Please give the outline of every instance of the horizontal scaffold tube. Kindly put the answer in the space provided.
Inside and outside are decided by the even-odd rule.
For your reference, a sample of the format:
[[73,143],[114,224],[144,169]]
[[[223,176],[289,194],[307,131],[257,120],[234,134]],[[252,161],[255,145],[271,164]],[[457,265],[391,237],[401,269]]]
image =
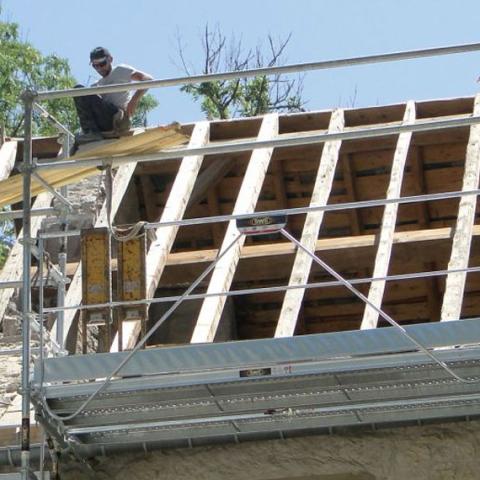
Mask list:
[[[209,224],[234,220],[248,219],[253,216],[258,217],[263,217],[277,215],[296,215],[316,211],[321,211],[326,212],[348,210],[352,209],[377,207],[392,204],[406,204],[449,199],[462,197],[480,194],[480,189],[465,191],[454,191],[419,195],[386,199],[380,199],[313,206],[302,207],[298,207],[287,209],[271,210],[245,214],[240,214],[222,215],[206,217],[199,217],[174,221],[149,223],[145,222],[144,229],[155,229],[159,227],[180,226],[187,226]],[[38,235],[42,238],[73,237],[81,234],[80,230],[72,230],[68,231],[59,231],[43,232]]]
[[333,60],[293,64],[283,66],[259,68],[255,69],[202,75],[198,75],[131,83],[126,85],[120,84],[98,87],[93,87],[39,92],[35,96],[37,101],[69,97],[74,97],[123,91],[128,90],[143,90],[158,87],[165,87],[214,81],[270,75],[288,74],[308,71],[328,69],[405,60],[479,51],[480,43],[458,45],[380,54]]
[[480,116],[462,115],[458,116],[438,119],[419,120],[412,124],[407,125],[399,123],[394,125],[366,128],[350,127],[339,133],[328,133],[324,131],[305,134],[283,134],[271,140],[233,141],[220,142],[203,147],[166,149],[152,154],[85,158],[85,159],[40,163],[34,168],[38,170],[68,168],[76,168],[90,166],[104,166],[111,165],[115,167],[129,162],[146,162],[177,159],[187,156],[225,154],[250,151],[255,149],[264,148],[299,147],[298,146],[321,144],[327,142],[340,140],[345,141],[389,136],[409,132],[420,132],[453,128],[466,127],[480,123]]

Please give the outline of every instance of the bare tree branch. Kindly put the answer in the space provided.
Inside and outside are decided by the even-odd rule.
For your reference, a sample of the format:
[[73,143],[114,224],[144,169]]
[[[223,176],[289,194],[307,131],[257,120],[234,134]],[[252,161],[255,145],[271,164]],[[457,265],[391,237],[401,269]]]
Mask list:
[[[225,81],[207,82],[196,85],[186,85],[181,89],[193,95],[194,99],[202,101],[202,109],[209,118],[227,118],[238,115],[246,116],[257,115],[272,111],[301,111],[305,102],[302,100],[303,86],[303,76],[291,77],[279,75],[271,77],[263,76]],[[275,66],[282,63],[284,54],[291,39],[291,33],[284,39],[275,40],[272,35],[268,35],[266,48],[259,44],[252,48],[246,49],[243,44],[242,37],[237,38],[234,34],[228,38],[223,34],[218,24],[213,29],[206,23],[202,33],[201,41],[204,57],[203,73],[207,74],[225,71],[241,71],[246,69]],[[189,75],[191,70],[188,66],[181,41],[178,38],[177,45],[178,54],[184,71]]]

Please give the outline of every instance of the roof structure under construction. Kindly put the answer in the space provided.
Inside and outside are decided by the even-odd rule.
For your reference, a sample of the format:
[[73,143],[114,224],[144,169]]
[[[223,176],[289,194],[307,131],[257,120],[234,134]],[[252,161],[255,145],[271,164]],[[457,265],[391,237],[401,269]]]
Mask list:
[[[36,159],[32,176],[32,254],[40,259],[31,266],[32,310],[49,357],[37,359],[31,388],[38,429],[43,429],[60,451],[72,451],[80,458],[132,448],[185,447],[207,443],[239,441],[318,433],[347,426],[399,425],[406,422],[469,418],[480,414],[480,385],[477,374],[480,361],[480,226],[477,201],[480,172],[480,101],[478,96],[362,108],[341,109],[194,123],[133,131],[129,136],[83,147],[70,157],[54,137],[33,139],[32,156]],[[11,139],[0,149],[0,204],[20,207],[22,175],[16,172],[25,149],[23,141]],[[19,245],[15,245],[0,277],[0,319],[19,284],[22,265]],[[89,178],[102,183],[97,214],[87,225],[81,199],[72,200],[75,185]],[[15,438],[15,423],[0,425],[4,446]]]

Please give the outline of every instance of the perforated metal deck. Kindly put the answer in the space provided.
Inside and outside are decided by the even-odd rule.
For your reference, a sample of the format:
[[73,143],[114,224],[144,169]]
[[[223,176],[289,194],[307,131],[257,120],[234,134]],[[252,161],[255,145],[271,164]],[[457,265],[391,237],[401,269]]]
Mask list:
[[[79,415],[71,421],[57,421],[45,408],[43,399],[56,416],[74,412],[120,362],[127,352],[66,357],[46,360],[42,386],[40,367],[36,367],[34,381],[34,400],[40,421],[62,447],[73,447],[81,456],[104,449],[158,446],[186,446],[217,441],[237,441],[297,434],[343,426],[372,425],[384,423],[400,423],[421,420],[466,417],[480,414],[480,383],[460,383],[424,354],[414,351],[407,340],[393,327],[373,330],[314,335],[285,338],[150,349],[138,352],[125,366],[118,377]],[[408,326],[407,331],[463,377],[478,377],[480,364],[480,318],[462,321]]]

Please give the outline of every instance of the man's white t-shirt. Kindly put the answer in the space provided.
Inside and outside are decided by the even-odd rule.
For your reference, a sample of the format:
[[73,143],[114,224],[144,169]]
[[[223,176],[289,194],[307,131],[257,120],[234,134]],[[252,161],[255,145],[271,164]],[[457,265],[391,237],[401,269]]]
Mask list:
[[[127,64],[122,64],[117,66],[113,66],[110,74],[102,78],[93,84],[95,86],[101,86],[125,83],[130,83],[132,75],[137,70]],[[131,91],[120,92],[106,93],[101,95],[103,99],[110,102],[119,108],[126,109],[131,97]]]

